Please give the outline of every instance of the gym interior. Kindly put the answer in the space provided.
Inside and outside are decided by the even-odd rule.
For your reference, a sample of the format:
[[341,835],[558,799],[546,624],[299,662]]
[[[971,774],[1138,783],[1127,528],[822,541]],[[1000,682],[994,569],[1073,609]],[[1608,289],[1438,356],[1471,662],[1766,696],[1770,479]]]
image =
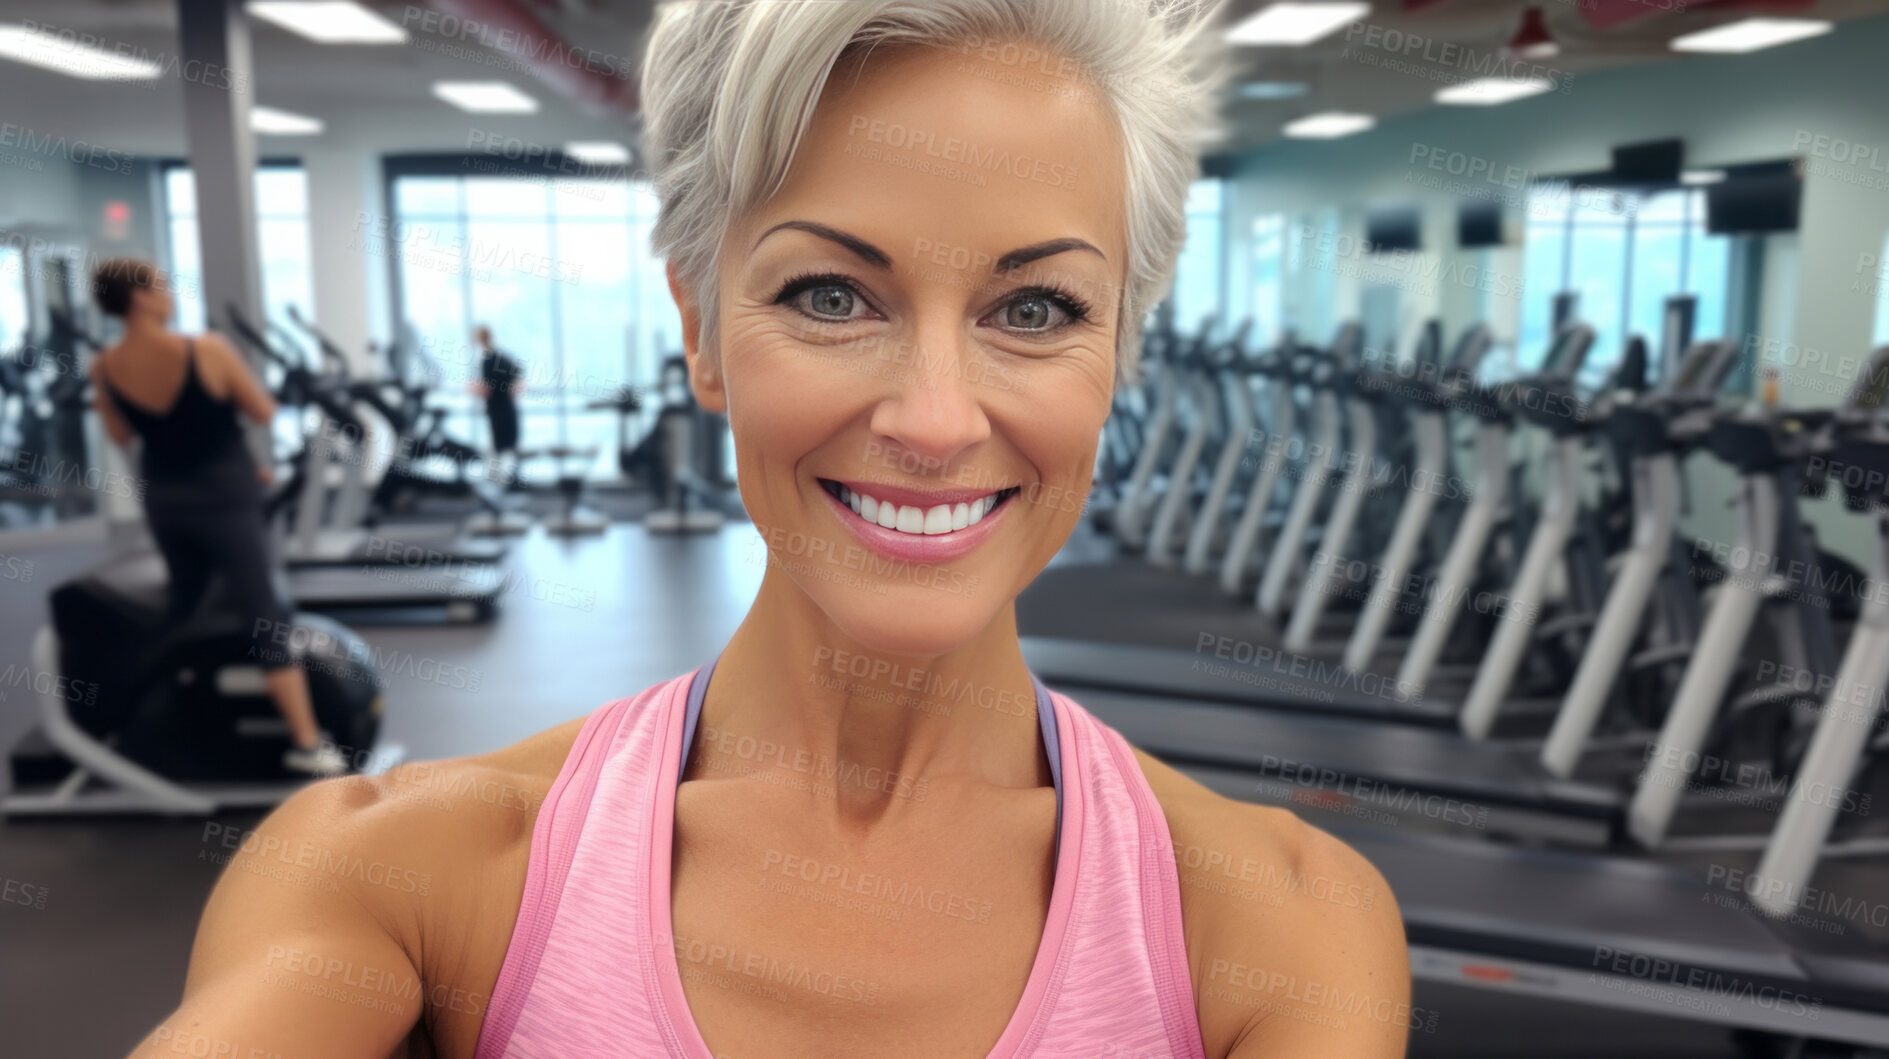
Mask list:
[[[1889,713],[1889,118],[1879,94],[1889,6],[1876,0],[1230,1],[1213,20],[1229,58],[1191,192],[1174,286],[1143,324],[1141,371],[1117,382],[1087,492],[1028,499],[1080,510],[1072,536],[1014,604],[1029,669],[1146,752],[1230,799],[1281,808],[1345,841],[1384,875],[1403,918],[1413,990],[1403,1020],[1411,1056],[1776,1056],[1889,1055]],[[659,205],[643,153],[638,89],[653,0],[8,0],[0,6],[0,667],[0,1052],[25,1059],[127,1055],[178,1005],[205,901],[268,812],[326,768],[366,774],[495,751],[712,661],[772,575],[862,585],[887,574],[756,525],[743,507],[734,434],[691,388],[683,319],[652,241]],[[247,623],[210,601],[178,616],[139,450],[115,443],[97,364],[128,326],[101,306],[93,276],[123,258],[162,270],[176,335],[216,332],[271,399],[271,420],[244,428],[260,474],[271,584],[293,613]],[[296,765],[256,641],[295,659],[327,750]],[[963,49],[974,77],[1024,87],[1057,73],[1040,51],[997,43]],[[1175,847],[1184,885],[1265,888],[1243,867]],[[898,264],[914,274],[962,268],[973,254],[942,232]],[[894,121],[860,132],[888,156],[928,149]],[[887,380],[929,369],[882,348],[858,353]],[[918,480],[926,469],[888,443],[877,476]]]

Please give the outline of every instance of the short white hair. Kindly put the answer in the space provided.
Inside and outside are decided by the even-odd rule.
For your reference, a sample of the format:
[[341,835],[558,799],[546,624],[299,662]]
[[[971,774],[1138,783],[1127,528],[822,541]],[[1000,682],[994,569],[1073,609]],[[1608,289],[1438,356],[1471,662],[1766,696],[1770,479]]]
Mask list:
[[1214,102],[1225,55],[1203,31],[1221,0],[672,0],[657,10],[642,73],[643,150],[661,208],[652,236],[653,250],[669,261],[702,310],[704,346],[717,342],[717,275],[722,241],[734,220],[764,202],[782,186],[830,73],[850,54],[882,45],[966,48],[993,41],[1028,43],[1068,62],[1114,114],[1125,146],[1128,267],[1117,344],[1117,374],[1132,378],[1138,361],[1142,318],[1168,291],[1185,234],[1187,193],[1198,172],[1198,147],[1216,119]]

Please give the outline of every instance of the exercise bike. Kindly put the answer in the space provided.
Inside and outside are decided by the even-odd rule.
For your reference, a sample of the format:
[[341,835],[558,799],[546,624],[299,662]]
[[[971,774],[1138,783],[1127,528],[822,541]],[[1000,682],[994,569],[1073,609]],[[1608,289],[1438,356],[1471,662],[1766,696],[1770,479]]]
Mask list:
[[644,486],[659,504],[643,518],[647,531],[663,533],[716,532],[727,518],[712,502],[718,491],[712,473],[699,473],[702,429],[704,417],[690,390],[685,357],[675,356],[664,360],[658,388],[663,398],[654,424],[634,446],[630,441],[630,420],[643,409],[643,396],[633,387],[624,387],[611,397],[590,402],[589,409],[615,411],[619,418],[618,470],[626,480]]

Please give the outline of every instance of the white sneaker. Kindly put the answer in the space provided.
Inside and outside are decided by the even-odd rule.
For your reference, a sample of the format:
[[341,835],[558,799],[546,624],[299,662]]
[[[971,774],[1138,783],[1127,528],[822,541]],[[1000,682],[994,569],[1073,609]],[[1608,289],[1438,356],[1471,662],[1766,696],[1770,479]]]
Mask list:
[[325,743],[313,749],[292,748],[284,754],[283,763],[287,769],[321,778],[328,778],[345,775],[349,772],[349,761],[334,745]]

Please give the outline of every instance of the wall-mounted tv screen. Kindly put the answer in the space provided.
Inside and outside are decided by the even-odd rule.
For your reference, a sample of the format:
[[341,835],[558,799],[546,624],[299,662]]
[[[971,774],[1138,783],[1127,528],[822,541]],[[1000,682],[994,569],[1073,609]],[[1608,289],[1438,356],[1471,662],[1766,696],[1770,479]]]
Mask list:
[[1377,205],[1369,210],[1366,221],[1366,240],[1373,252],[1412,251],[1421,249],[1421,218],[1419,208],[1412,204]]
[[1794,231],[1798,229],[1802,182],[1792,165],[1785,163],[1756,171],[1732,172],[1724,180],[1706,187],[1707,229],[1710,234],[1732,234]]
[[1465,249],[1504,245],[1504,240],[1502,207],[1500,202],[1487,199],[1462,199],[1458,206],[1458,246]]

